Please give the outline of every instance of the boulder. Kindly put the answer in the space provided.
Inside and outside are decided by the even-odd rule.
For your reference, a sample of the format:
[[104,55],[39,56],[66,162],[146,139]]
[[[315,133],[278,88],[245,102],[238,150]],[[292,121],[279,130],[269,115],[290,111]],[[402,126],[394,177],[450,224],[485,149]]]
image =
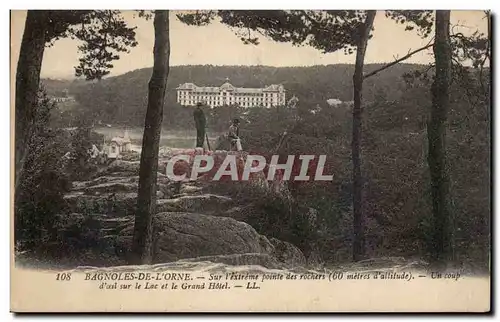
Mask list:
[[[160,213],[155,215],[154,222],[153,263],[169,262],[181,259],[192,258],[204,256],[226,255],[254,253],[270,254],[274,249],[267,238],[259,234],[249,225],[230,218],[190,213]],[[119,235],[119,251],[123,252],[130,248],[133,231],[133,223],[122,230]]]

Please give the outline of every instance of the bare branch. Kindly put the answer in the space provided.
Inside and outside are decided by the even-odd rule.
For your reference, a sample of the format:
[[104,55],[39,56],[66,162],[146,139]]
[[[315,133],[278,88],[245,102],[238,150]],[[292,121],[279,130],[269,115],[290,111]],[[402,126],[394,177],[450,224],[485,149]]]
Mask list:
[[432,42],[423,47],[420,48],[408,53],[408,54],[400,58],[373,71],[363,76],[364,80],[365,79],[374,75],[375,75],[380,72],[401,62],[409,58],[415,54],[427,49],[433,46],[434,43]]

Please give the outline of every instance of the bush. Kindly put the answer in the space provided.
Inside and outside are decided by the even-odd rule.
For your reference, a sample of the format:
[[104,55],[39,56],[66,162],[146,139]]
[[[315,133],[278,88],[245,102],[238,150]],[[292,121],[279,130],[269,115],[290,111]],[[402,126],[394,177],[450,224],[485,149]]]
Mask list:
[[83,181],[88,180],[97,169],[96,163],[91,160],[91,156],[89,152],[97,138],[89,128],[83,127],[79,127],[72,133],[71,146],[69,161],[67,166],[67,170],[70,175],[72,181]]
[[69,177],[64,173],[64,163],[62,159],[67,143],[58,132],[46,127],[51,111],[52,105],[42,90],[36,108],[34,132],[28,144],[28,151],[15,196],[15,241],[22,247],[32,247],[41,242],[49,240],[54,237],[55,216],[64,206],[63,194],[70,189]]

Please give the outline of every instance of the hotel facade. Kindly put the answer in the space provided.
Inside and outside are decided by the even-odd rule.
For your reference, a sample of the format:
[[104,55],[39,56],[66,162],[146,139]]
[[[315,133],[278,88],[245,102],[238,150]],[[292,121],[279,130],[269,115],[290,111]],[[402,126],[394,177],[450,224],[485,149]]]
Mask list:
[[211,107],[215,107],[227,105],[238,105],[242,107],[252,107],[261,106],[266,107],[281,106],[285,105],[285,88],[281,85],[272,85],[262,88],[249,88],[235,87],[227,81],[219,87],[200,87],[192,83],[185,83],[176,88],[177,92],[177,102],[184,106],[194,106],[199,102]]

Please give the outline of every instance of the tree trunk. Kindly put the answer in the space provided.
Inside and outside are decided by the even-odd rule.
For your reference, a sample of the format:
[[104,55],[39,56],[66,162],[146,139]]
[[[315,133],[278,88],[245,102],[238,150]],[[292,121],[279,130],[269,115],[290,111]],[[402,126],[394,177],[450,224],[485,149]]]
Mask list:
[[169,59],[170,51],[169,28],[169,14],[168,10],[156,10],[154,20],[155,39],[154,48],[154,63],[152,75],[149,84],[148,101],[142,147],[139,178],[138,199],[135,221],[131,260],[132,264],[147,264],[151,262],[152,256],[152,220],[155,213],[159,146],[163,113],[163,109],[167,80],[169,72]]
[[361,171],[360,144],[361,143],[362,111],[361,105],[362,99],[363,72],[366,49],[370,33],[376,13],[374,10],[369,10],[366,19],[361,28],[362,28],[357,46],[355,69],[353,77],[353,87],[354,103],[353,108],[352,141],[353,183],[353,260],[357,261],[363,258],[365,252],[364,231],[362,207],[362,191],[363,185]]
[[438,11],[436,13],[435,38],[434,50],[436,69],[436,75],[431,89],[432,99],[432,104],[430,112],[430,118],[427,125],[428,141],[428,163],[430,172],[431,188],[432,210],[434,219],[433,224],[434,231],[432,240],[431,251],[432,260],[436,263],[443,263],[449,259],[452,253],[451,234],[451,225],[448,201],[448,181],[445,144],[447,113],[449,106],[449,86],[451,75],[451,51],[449,29],[450,11]]
[[28,10],[20,51],[16,75],[15,102],[15,189],[17,189],[27,152],[27,144],[31,136],[34,121],[36,113],[35,108],[39,87],[41,66],[44,52],[49,21],[49,13],[45,10]]

